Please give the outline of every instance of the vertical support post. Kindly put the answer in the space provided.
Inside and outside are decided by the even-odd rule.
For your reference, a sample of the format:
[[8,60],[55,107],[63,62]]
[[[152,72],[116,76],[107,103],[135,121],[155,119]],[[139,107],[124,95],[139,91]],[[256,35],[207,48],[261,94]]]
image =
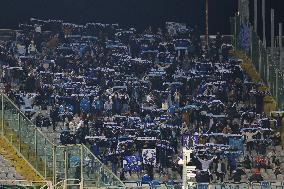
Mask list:
[[[279,61],[279,72],[280,76],[283,74],[283,57],[282,36],[283,35],[282,32],[282,23],[279,23],[279,54],[280,52],[279,56],[280,60]],[[280,93],[279,104],[280,102],[280,107],[283,111],[283,92],[284,92],[282,88],[284,86],[280,86],[281,88]],[[281,78],[282,82],[283,85],[283,79],[284,78],[280,77]]]
[[21,138],[21,126],[20,123],[21,125],[20,120],[21,117],[19,112],[17,118],[18,116],[18,123],[17,121],[18,126],[19,136],[19,150],[21,154],[21,141],[22,143]]
[[56,167],[56,147],[57,146],[53,145],[53,153],[52,151],[53,155],[53,184],[54,186],[57,182]]
[[278,74],[279,70],[277,68],[275,69],[276,75],[275,88],[275,94],[276,102],[279,106],[278,95],[278,90],[279,92],[278,85],[278,76],[279,72]]
[[245,19],[245,23],[248,24],[249,22],[250,15],[249,6],[249,0],[244,0],[244,5]]
[[257,28],[258,16],[257,12],[258,14],[258,8],[257,4],[258,6],[257,1],[259,0],[254,0],[254,30],[257,34]]
[[206,47],[208,50],[209,44],[209,25],[208,20],[209,22],[208,13],[209,10],[208,5],[208,0],[206,0],[206,11],[205,9],[206,15],[206,37],[205,35],[206,39]]
[[262,59],[261,48],[261,44],[262,46],[260,39],[258,42],[258,50],[259,58],[258,62],[259,64],[258,68],[258,72],[263,79],[263,77],[261,68],[262,64]]
[[82,189],[83,188],[84,180],[83,176],[84,178],[83,174],[84,176],[83,171],[84,173],[83,166],[83,159],[84,157],[83,152],[84,148],[83,150],[83,145],[80,145],[80,150],[81,148],[80,154],[81,152],[80,157],[81,155],[80,161],[81,159],[81,165],[79,166],[81,166],[80,170],[81,174],[80,185],[80,189]]
[[1,120],[1,124],[2,136],[4,136],[4,111],[5,113],[4,108],[4,95],[2,92],[1,97],[1,107],[2,105],[1,109],[2,107]]
[[184,146],[183,151],[183,172],[182,176],[183,184],[183,189],[187,189],[188,188],[187,185],[187,170],[186,169],[187,159],[185,151],[186,151],[186,149]]
[[63,189],[67,189],[67,181],[66,178],[63,182]]
[[37,129],[34,129],[34,133],[35,137],[34,135],[35,143],[34,149],[35,151],[35,160],[36,162],[35,161],[36,165],[35,169],[38,170],[38,163],[37,159],[38,161],[37,152]]
[[250,57],[252,61],[253,65],[255,61],[253,55],[253,30],[252,25],[250,28],[249,26],[250,34]]
[[244,16],[243,7],[243,0],[238,0],[238,11],[240,18],[240,22],[242,25]]
[[274,32],[275,34],[274,26],[275,22],[274,24],[274,9],[271,9],[271,43],[272,55],[273,55],[274,41]]
[[265,18],[266,20],[265,15],[265,0],[262,0],[262,19],[263,25],[262,23],[263,27],[263,41],[265,48],[266,46],[266,28],[265,30],[266,26],[266,23]]
[[46,144],[47,142],[45,137],[44,140],[44,145],[45,143],[44,150],[44,176],[46,180],[47,176],[47,155],[46,150],[47,146],[46,148],[47,145]]
[[188,172],[189,174],[189,179],[192,178],[192,171],[195,170],[196,167],[194,166],[189,166],[188,168],[187,163],[191,161],[191,157],[190,156],[192,152],[192,150],[190,149],[188,150],[185,146],[183,149],[183,178],[182,176],[183,182],[183,189],[185,189],[192,188],[190,187],[191,183],[188,184],[187,179],[188,181]]
[[280,58],[280,62],[279,60],[280,64],[279,66],[280,70],[280,73],[284,72],[283,71],[283,49],[282,44],[283,46],[282,41],[282,35],[283,37],[282,30],[282,23],[279,23],[279,46]]
[[269,65],[270,67],[269,63],[268,59],[269,61],[269,56],[268,53],[266,58],[267,60],[266,59],[267,65],[266,64],[267,68],[266,73],[267,71],[266,75],[267,79],[266,77],[268,85],[270,88],[270,78],[269,80],[270,74],[270,69]]
[[238,11],[240,14],[241,8],[241,0],[238,0]]
[[238,37],[237,32],[237,17],[240,15],[236,15],[234,18],[234,31],[235,37],[234,35],[235,41],[234,40],[235,43],[235,48],[237,51],[237,35]]
[[68,170],[67,172],[68,168],[67,166],[68,160],[68,155],[65,147],[64,150],[64,168],[65,180],[69,179],[68,178]]

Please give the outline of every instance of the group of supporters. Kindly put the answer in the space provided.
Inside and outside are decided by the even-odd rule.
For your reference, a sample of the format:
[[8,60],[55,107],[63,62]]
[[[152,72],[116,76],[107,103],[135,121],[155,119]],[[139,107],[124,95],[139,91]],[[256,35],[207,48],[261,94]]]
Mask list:
[[179,163],[182,157],[182,147],[193,148],[190,165],[196,166],[196,176],[194,180],[198,182],[227,181],[260,181],[266,178],[261,170],[271,169],[276,176],[282,176],[281,163],[275,147],[281,144],[279,132],[281,125],[281,119],[272,119],[264,113],[264,98],[270,91],[259,90],[261,84],[253,82],[243,71],[240,65],[242,61],[231,57],[229,53],[233,48],[229,41],[219,34],[214,39],[210,39],[208,48],[204,45],[197,27],[191,28],[176,24],[172,27],[155,29],[149,28],[144,31],[138,31],[134,28],[122,29],[116,24],[89,23],[85,25],[77,25],[55,20],[46,21],[31,19],[29,24],[21,24],[14,40],[2,42],[0,47],[1,79],[5,86],[5,92],[38,127],[49,127],[55,133],[60,133],[60,143],[66,145],[79,143],[88,145],[93,153],[116,174],[123,180],[130,180],[134,174],[146,180],[150,180],[167,177],[168,180],[180,180],[182,175],[182,167]]

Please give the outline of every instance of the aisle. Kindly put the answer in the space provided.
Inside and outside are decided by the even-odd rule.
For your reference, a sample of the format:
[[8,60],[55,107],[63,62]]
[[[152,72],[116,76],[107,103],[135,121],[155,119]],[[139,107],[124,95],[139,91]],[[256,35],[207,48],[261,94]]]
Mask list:
[[[1,169],[0,176],[0,180],[22,180],[23,178],[23,177],[19,175],[15,168],[15,167],[12,166],[4,157],[5,156],[0,155],[0,171]],[[1,143],[0,154],[4,154],[5,153],[2,146],[2,143],[0,142]],[[4,184],[2,183],[0,183],[0,184]]]
[[[5,168],[6,171],[1,171],[0,181],[1,180],[22,180],[22,179],[30,181],[42,181],[42,179],[35,174],[35,173],[25,161],[22,157],[18,155],[16,151],[5,139],[1,137],[0,140],[0,161],[3,156],[3,165],[7,165],[11,165],[6,169],[6,167]],[[0,162],[0,167],[1,165],[1,160]]]

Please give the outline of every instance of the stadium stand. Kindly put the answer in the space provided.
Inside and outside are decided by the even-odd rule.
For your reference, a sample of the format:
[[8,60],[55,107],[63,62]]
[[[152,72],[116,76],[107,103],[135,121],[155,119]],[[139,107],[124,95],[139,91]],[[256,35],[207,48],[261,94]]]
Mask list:
[[236,187],[241,181],[243,188],[269,186],[276,183],[280,186],[283,179],[284,160],[281,137],[283,111],[275,117],[271,114],[277,107],[269,89],[262,80],[249,59],[244,53],[235,50],[231,40],[226,40],[219,34],[212,38],[208,53],[204,47],[197,29],[170,24],[167,31],[148,29],[142,33],[133,29],[123,30],[116,24],[89,23],[85,25],[70,24],[59,20],[43,20],[31,19],[30,23],[21,25],[14,40],[2,42],[0,55],[3,90],[1,97],[1,105],[2,156],[12,163],[19,174],[31,181],[50,181],[61,184],[67,182],[76,187],[83,183],[83,187],[89,188],[94,187],[117,188],[134,187],[167,188],[180,187],[182,172],[181,160],[183,147],[194,149],[189,164],[196,167],[195,176],[191,181],[198,184],[198,188],[207,188],[209,184],[218,188],[224,183],[228,187]]

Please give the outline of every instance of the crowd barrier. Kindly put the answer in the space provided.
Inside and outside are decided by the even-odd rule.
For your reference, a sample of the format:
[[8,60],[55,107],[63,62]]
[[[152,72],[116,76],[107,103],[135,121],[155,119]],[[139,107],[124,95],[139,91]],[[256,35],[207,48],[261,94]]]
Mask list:
[[[201,183],[189,182],[188,187],[188,189],[283,189],[284,187],[284,182],[270,182],[262,181],[262,182],[242,183],[243,182],[237,183],[232,182],[216,183]],[[158,188],[177,189],[183,189],[182,184],[183,183],[177,183],[174,185],[170,185],[170,186],[165,183],[160,183],[160,184],[153,187],[148,184],[139,185],[135,185],[132,183],[127,183],[126,181],[126,184],[127,188],[132,189],[145,189],[150,188],[148,189]]]
[[38,175],[46,181],[50,181],[54,184],[67,179],[80,179],[83,183],[83,187],[102,187],[125,188],[125,184],[103,164],[98,158],[94,156],[86,146],[82,145],[77,145],[59,146],[52,143],[17,107],[6,95],[1,94],[1,133],[4,138],[9,141],[12,145],[22,157],[24,159],[33,167]]

